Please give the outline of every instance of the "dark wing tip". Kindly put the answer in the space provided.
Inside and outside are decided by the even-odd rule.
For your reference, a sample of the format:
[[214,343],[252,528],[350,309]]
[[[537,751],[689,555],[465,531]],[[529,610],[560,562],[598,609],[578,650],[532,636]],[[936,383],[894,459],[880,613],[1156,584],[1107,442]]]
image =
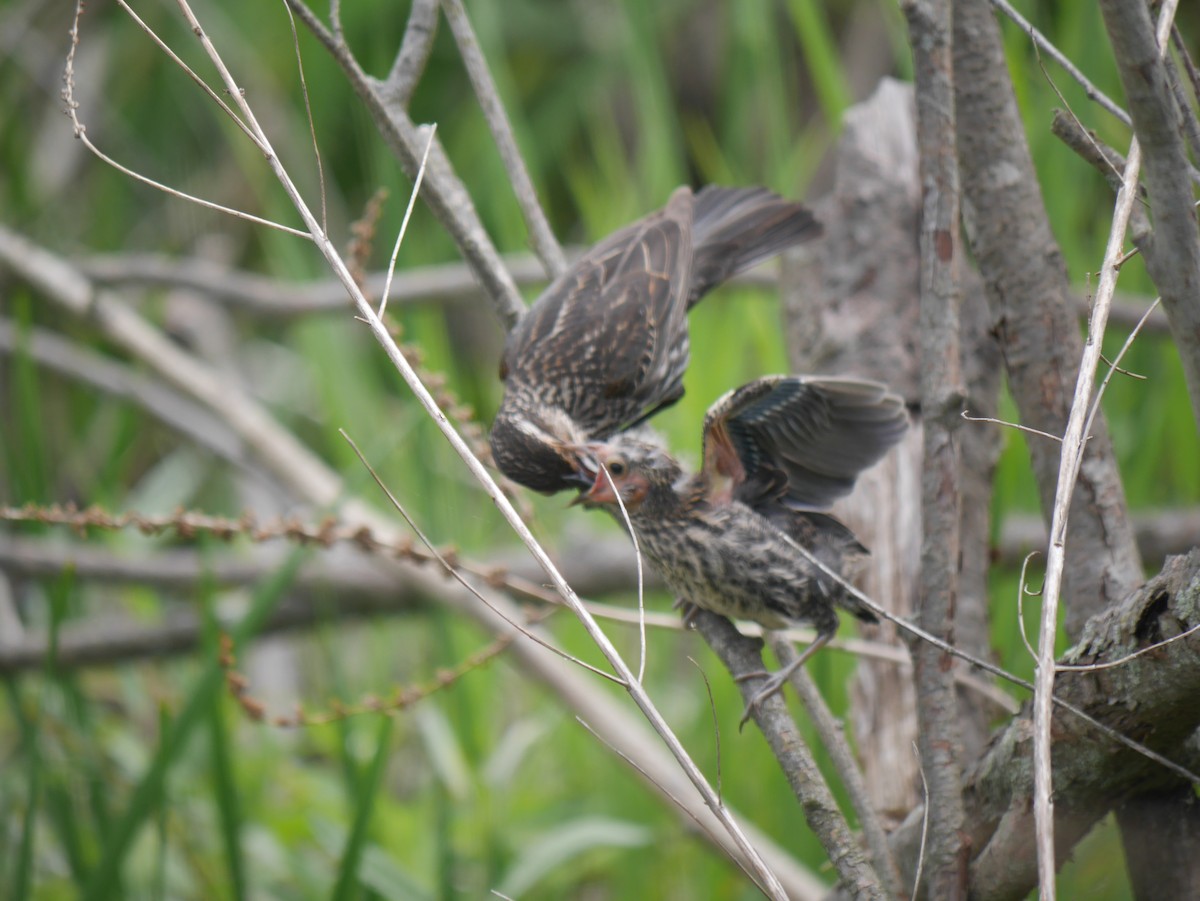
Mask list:
[[780,502],[798,507],[823,507],[851,490],[860,472],[874,464],[904,435],[909,421],[903,400],[880,383],[847,377],[801,376],[772,376],[752,382],[726,394],[713,405],[705,419],[705,454],[713,443],[709,436],[725,432],[744,469],[740,496],[749,503]]
[[694,216],[694,259],[689,304],[693,304],[719,283],[768,259],[797,244],[818,238],[824,231],[810,210],[801,204],[784,198],[762,187],[725,187],[709,185],[695,195]]

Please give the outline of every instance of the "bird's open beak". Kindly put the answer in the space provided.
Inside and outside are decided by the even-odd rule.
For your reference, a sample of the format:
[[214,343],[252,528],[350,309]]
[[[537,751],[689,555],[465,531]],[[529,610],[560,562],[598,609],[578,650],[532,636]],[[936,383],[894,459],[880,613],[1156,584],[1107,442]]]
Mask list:
[[566,453],[570,455],[575,468],[572,478],[582,486],[579,494],[569,502],[568,506],[592,503],[597,499],[597,495],[603,492],[607,486],[608,480],[593,449],[588,445],[573,445],[565,448]]

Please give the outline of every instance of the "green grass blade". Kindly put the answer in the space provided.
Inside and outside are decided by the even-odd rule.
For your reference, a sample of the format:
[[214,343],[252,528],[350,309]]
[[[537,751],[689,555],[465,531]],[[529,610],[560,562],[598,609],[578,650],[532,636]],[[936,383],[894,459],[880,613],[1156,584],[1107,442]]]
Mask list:
[[362,857],[375,800],[378,795],[387,763],[392,724],[391,717],[382,717],[380,724],[377,747],[369,768],[361,780],[353,822],[342,856],[337,880],[332,896],[337,901],[348,901],[356,896],[358,867]]
[[[125,813],[115,825],[105,846],[101,861],[84,894],[84,901],[105,901],[118,895],[117,886],[122,867],[138,832],[155,809],[163,790],[166,773],[182,754],[195,728],[213,702],[223,683],[224,675],[218,660],[213,658],[205,662],[188,698],[163,738],[153,762],[135,790]],[[234,639],[239,645],[256,632],[282,597],[306,554],[296,550],[272,578],[260,588],[247,614],[233,632]]]
[[820,105],[828,121],[836,128],[843,112],[852,102],[852,95],[844,69],[839,58],[839,50],[823,7],[812,0],[789,0],[787,7],[794,25],[796,35],[804,50],[804,56],[812,85]]
[[[242,851],[242,814],[237,791],[234,761],[225,711],[220,694],[213,696],[208,718],[212,785],[221,833],[221,842],[228,874],[230,896],[240,901],[246,897],[246,883],[245,866]],[[212,583],[206,577],[201,586],[204,599],[206,647],[214,650],[218,645],[218,625],[214,613],[214,595]]]
[[41,755],[38,748],[38,731],[35,724],[29,722],[20,710],[20,700],[11,681],[8,685],[13,708],[22,724],[24,750],[27,755],[27,805],[22,821],[20,842],[11,887],[11,898],[27,898],[32,881],[33,860],[36,843],[36,830],[41,792]]

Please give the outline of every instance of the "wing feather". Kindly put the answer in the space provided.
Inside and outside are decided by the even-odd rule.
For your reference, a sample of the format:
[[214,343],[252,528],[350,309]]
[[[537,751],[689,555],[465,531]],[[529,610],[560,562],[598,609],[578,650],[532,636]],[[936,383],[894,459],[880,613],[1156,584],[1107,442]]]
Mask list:
[[592,249],[561,278],[552,284],[510,334],[502,367],[508,379],[536,386],[554,396],[547,398],[563,408],[591,435],[600,439],[630,424],[644,412],[682,394],[682,375],[687,362],[686,289],[692,261],[692,193],[687,187],[676,190],[665,208],[615,233]]
[[754,381],[724,395],[707,412],[704,429],[704,466],[711,479],[729,479],[733,496],[759,509],[777,503],[795,509],[821,509],[851,490],[858,474],[878,461],[906,430],[908,418],[901,398],[891,393],[881,383],[851,378],[810,376],[773,376]]

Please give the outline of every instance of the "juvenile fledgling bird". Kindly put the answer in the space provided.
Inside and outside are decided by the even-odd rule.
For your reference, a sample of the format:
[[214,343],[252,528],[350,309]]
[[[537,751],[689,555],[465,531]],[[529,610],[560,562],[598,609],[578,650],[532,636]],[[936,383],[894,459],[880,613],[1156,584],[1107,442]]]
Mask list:
[[877,622],[875,615],[812,560],[849,579],[867,552],[845,525],[821,510],[852,488],[858,474],[875,463],[904,434],[908,419],[903,400],[876,382],[836,377],[773,376],[751,382],[722,396],[706,413],[703,434],[703,463],[700,473],[689,474],[662,448],[632,435],[619,435],[607,443],[590,443],[578,451],[578,465],[592,476],[592,484],[577,500],[589,506],[603,506],[623,523],[617,500],[618,492],[643,554],[681,601],[731,617],[751,619],[772,630],[803,622],[815,626],[817,638],[793,664],[771,677],[747,707],[745,719],[757,704],[779,689],[788,676],[834,635],[839,622],[834,608],[839,605],[863,621]]
[[822,230],[807,209],[760,187],[736,188],[708,186],[694,195],[688,187],[677,188],[664,208],[616,232],[590,250],[542,294],[509,335],[499,374],[506,391],[489,436],[492,455],[499,469],[511,479],[545,494],[579,486],[578,470],[569,446],[608,439],[677,401],[683,394],[682,380],[688,361],[687,311],[712,287],[793,245],[819,236]]

